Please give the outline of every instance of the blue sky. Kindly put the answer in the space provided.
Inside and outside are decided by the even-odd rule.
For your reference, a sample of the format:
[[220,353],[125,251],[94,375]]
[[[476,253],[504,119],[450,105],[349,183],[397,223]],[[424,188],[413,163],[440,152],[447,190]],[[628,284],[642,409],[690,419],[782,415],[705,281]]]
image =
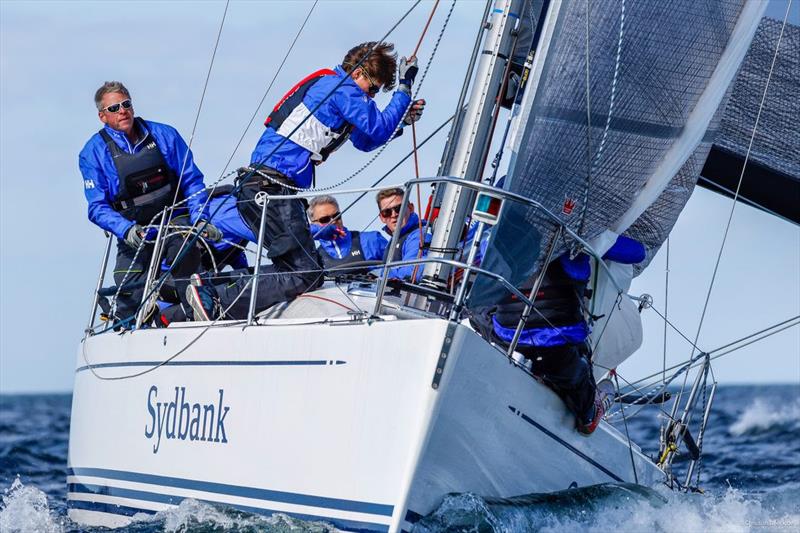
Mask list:
[[[224,2],[17,2],[0,1],[0,312],[0,392],[70,390],[79,342],[85,327],[104,243],[102,232],[88,221],[76,154],[100,125],[92,101],[93,92],[104,80],[119,79],[132,91],[137,115],[174,125],[189,141],[223,8]],[[337,64],[347,49],[357,42],[378,39],[411,4],[407,2],[320,2],[230,165],[224,167],[312,2],[299,2],[231,2],[208,90],[192,144],[196,161],[210,184],[225,171],[247,162],[267,111],[287,88],[312,70]],[[739,204],[699,342],[706,350],[800,313],[800,229]],[[670,314],[676,325],[693,338],[731,201],[699,190],[681,217],[671,240]],[[457,5],[421,94],[430,103],[417,134],[423,138],[453,112],[483,3],[467,1]],[[720,382],[800,382],[800,327],[726,357],[714,369]],[[661,368],[662,324],[652,313],[645,316],[646,341],[641,351],[622,369],[631,379]],[[319,185],[331,184],[359,168],[370,156],[345,147],[319,170]],[[402,55],[412,51],[432,4],[424,2],[391,37]],[[361,187],[379,176],[410,150],[410,140],[400,139],[348,186]],[[661,253],[631,291],[652,293],[658,305],[663,298],[664,259]],[[440,135],[420,152],[421,174],[435,175],[444,140]],[[368,199],[345,218],[349,227],[362,228],[372,220],[375,206]],[[419,55],[425,64],[450,2],[443,1]],[[670,334],[668,360],[676,362],[690,355],[685,344]],[[414,176],[411,162],[400,168],[386,183],[399,183]],[[781,19],[786,5],[782,0],[773,0],[767,14]]]

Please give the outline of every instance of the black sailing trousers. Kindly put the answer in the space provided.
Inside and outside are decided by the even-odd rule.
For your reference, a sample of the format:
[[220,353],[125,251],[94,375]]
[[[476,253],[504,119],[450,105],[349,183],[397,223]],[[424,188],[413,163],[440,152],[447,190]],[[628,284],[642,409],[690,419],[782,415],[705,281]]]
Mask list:
[[[307,203],[301,198],[286,200],[268,200],[265,217],[265,246],[272,264],[261,266],[255,304],[256,312],[260,312],[277,303],[292,300],[299,295],[320,285],[323,279],[323,271],[306,216]],[[278,183],[263,180],[245,184],[238,193],[238,210],[255,235],[259,235],[262,206],[256,202],[256,196],[260,191],[270,195],[294,195],[293,190]],[[247,317],[250,299],[250,275],[243,272],[229,283],[216,286],[222,309],[227,309],[226,318],[243,319]],[[287,180],[283,175],[277,175],[278,179]]]
[[[125,282],[118,295],[116,319],[120,321],[132,317],[135,313],[144,295],[144,285],[153,252],[153,243],[145,243],[138,252],[121,239],[117,239],[117,252],[113,278],[118,287]],[[191,274],[199,271],[202,251],[196,243],[187,249],[180,261],[176,264],[169,277],[161,287],[159,297],[164,300],[173,303],[184,302],[186,289]],[[175,233],[165,238],[161,257],[169,265],[173,264],[181,251],[184,240],[183,233]],[[187,215],[173,218],[171,224],[180,225],[190,225]]]

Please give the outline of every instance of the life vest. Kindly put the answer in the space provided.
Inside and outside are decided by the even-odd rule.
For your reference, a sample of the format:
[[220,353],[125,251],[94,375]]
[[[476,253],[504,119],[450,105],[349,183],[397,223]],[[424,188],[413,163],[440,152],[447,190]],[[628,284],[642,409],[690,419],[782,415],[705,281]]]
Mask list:
[[[161,210],[172,204],[178,185],[177,176],[166,163],[162,154],[152,134],[142,150],[132,154],[124,152],[103,128],[99,133],[108,147],[119,178],[119,191],[115,200],[111,203],[112,207],[126,218],[141,224],[148,224]],[[134,126],[145,132],[143,121],[137,117]]]
[[[351,245],[348,254],[341,258],[337,258],[330,255],[325,248],[321,248],[321,256],[324,268],[329,269],[339,268],[349,264],[360,262],[364,261],[364,253],[361,245],[360,232],[356,231],[351,231]],[[358,273],[362,270],[342,270],[341,273]],[[369,269],[362,269],[366,271]]]
[[[524,329],[560,327],[574,325],[585,321],[583,309],[583,300],[586,295],[588,279],[575,279],[560,260],[554,260],[547,268],[534,302],[537,311],[531,313],[525,324]],[[515,297],[511,297],[504,302],[496,306],[494,317],[498,324],[506,328],[515,328],[526,305]],[[531,288],[524,288],[520,291],[527,294]]]
[[347,141],[353,129],[353,125],[345,121],[339,128],[330,128],[317,119],[303,101],[309,89],[324,76],[338,75],[335,71],[328,69],[321,69],[307,76],[289,90],[276,105],[265,121],[264,125],[274,129],[279,135],[289,138],[295,143],[311,152],[311,159],[318,163],[326,160],[330,154]]

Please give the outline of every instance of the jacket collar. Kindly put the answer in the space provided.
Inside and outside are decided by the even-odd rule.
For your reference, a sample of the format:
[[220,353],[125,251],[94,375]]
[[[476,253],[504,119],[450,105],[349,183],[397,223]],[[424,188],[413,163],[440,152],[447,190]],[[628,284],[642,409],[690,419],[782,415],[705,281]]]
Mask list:
[[347,78],[343,85],[349,84],[358,87],[355,82],[343,68],[342,65],[337,65],[333,70],[341,77]]
[[[400,237],[404,236],[419,226],[419,216],[415,213],[411,213],[407,222],[401,228],[400,233]],[[382,229],[384,233],[385,233],[391,237],[392,233],[385,224]]]
[[105,124],[103,128],[106,133],[110,136],[119,147],[129,153],[134,153],[139,146],[149,137],[150,133],[144,120],[138,117],[135,117],[135,127],[138,128],[141,135],[138,141],[135,145],[131,145],[131,144],[124,132],[112,128]]

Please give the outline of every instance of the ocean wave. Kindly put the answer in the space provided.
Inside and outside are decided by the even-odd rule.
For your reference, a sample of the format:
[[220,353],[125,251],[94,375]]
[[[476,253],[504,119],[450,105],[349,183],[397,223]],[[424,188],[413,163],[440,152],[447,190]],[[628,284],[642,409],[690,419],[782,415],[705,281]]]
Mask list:
[[787,531],[800,529],[800,510],[792,497],[784,501],[784,505],[776,507],[771,497],[766,497],[763,501],[731,488],[718,495],[710,494],[688,494],[670,491],[665,488],[652,490],[632,485],[609,484],[568,490],[550,494],[534,494],[506,500],[487,500],[473,494],[449,495],[433,514],[420,521],[414,529],[414,533],[434,533],[464,531],[476,531],[498,533],[514,533],[522,531],[538,531],[546,533],[585,531],[606,533],[610,531],[631,532],[647,531],[684,533],[689,532],[718,532]]
[[797,429],[800,424],[800,399],[793,403],[780,405],[767,401],[762,398],[756,398],[739,416],[737,420],[727,429],[732,436],[739,436],[776,429]]
[[23,485],[18,476],[9,488],[5,489],[0,507],[0,531],[7,533],[25,532],[34,531],[44,533],[60,533],[65,530],[58,517],[50,510],[46,494],[36,487]]
[[329,524],[299,520],[280,513],[268,517],[239,511],[223,505],[216,505],[191,499],[185,499],[178,506],[150,515],[140,514],[134,516],[134,522],[125,529],[130,532],[134,531],[151,532],[155,530],[171,533],[190,531],[195,532],[210,531],[234,531],[238,533],[289,533],[326,533],[337,531]]

